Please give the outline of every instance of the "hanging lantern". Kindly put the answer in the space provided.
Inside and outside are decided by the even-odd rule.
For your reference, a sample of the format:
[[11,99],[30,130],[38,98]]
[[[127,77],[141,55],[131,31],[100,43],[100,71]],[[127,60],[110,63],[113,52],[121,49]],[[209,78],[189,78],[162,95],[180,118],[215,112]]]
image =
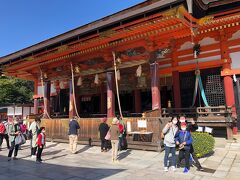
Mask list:
[[82,84],[82,80],[81,75],[78,79],[77,84],[77,86],[81,86]]
[[99,77],[97,73],[95,76],[94,82],[95,84],[99,84]]
[[47,73],[44,73],[43,75],[44,79],[45,79],[49,78],[47,77]]
[[80,73],[80,67],[79,66],[75,66],[75,73]]
[[136,75],[137,77],[141,77],[142,73],[142,67],[143,66],[139,65],[136,71]]
[[120,80],[120,70],[117,70],[117,80]]

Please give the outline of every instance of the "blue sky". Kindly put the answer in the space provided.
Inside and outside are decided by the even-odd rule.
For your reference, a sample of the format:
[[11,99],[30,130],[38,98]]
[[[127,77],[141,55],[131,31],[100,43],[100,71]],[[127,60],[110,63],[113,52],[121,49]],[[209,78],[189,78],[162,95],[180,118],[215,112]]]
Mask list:
[[1,0],[0,9],[0,57],[4,56],[11,53],[57,35],[65,32],[85,24],[101,18],[119,11],[144,1],[145,0]]

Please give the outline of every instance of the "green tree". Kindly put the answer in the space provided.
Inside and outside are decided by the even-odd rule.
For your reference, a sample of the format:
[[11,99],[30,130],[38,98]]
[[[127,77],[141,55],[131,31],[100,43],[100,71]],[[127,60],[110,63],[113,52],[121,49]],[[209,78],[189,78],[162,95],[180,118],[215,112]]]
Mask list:
[[22,80],[10,77],[0,77],[0,105],[5,104],[11,104],[16,103],[14,104],[32,103],[33,89],[34,87],[33,82],[29,81]]

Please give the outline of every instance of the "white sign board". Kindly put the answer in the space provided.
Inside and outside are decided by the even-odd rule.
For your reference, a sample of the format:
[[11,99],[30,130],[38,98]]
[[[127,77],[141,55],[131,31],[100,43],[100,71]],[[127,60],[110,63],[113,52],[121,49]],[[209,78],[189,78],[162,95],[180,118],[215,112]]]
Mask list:
[[147,128],[147,124],[146,120],[138,120],[138,128]]
[[8,107],[7,115],[10,116],[14,116],[14,108],[12,107]]
[[205,127],[205,132],[212,134],[213,128],[207,127]]
[[131,132],[131,122],[129,120],[127,123],[127,132]]
[[30,107],[23,107],[23,119],[26,119],[26,116],[30,114]]
[[22,115],[22,107],[15,107],[15,115]]
[[199,126],[198,125],[198,129],[195,131],[199,132],[203,132],[203,127]]

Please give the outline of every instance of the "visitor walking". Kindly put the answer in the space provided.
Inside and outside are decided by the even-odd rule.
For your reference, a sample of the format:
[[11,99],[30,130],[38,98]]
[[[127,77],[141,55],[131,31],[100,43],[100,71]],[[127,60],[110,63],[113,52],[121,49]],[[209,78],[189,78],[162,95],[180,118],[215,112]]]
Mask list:
[[118,162],[117,155],[118,157],[118,149],[119,139],[120,131],[118,125],[118,120],[115,116],[115,118],[113,118],[112,125],[110,128],[110,136],[112,148],[112,162]]
[[71,119],[69,123],[69,144],[70,150],[72,154],[76,154],[77,150],[78,133],[78,129],[80,129],[79,123],[77,121],[77,117],[75,117]]
[[43,161],[41,157],[42,153],[43,150],[46,144],[46,138],[45,131],[45,127],[41,127],[39,130],[39,132],[37,142],[38,149],[37,153],[36,162],[42,163],[41,162]]
[[182,122],[181,125],[181,129],[177,134],[175,140],[177,145],[179,145],[179,153],[178,166],[180,167],[181,162],[185,157],[185,162],[184,173],[188,173],[188,172],[190,168],[189,164],[190,150],[190,146],[192,143],[192,137],[189,131],[187,131],[187,126],[186,122]]
[[0,151],[1,151],[3,140],[4,138],[6,141],[7,147],[9,150],[10,146],[9,142],[8,129],[8,123],[6,119],[5,119],[1,121],[0,124]]
[[107,118],[105,117],[101,119],[102,122],[100,124],[98,129],[99,131],[101,143],[101,152],[107,152],[108,146],[108,140],[105,139],[105,137],[109,129],[109,127],[107,123],[106,124]]
[[14,155],[13,159],[16,160],[17,158],[18,151],[19,145],[19,143],[16,143],[16,137],[21,134],[19,123],[18,125],[17,119],[14,119],[14,121],[11,120],[9,123],[8,128],[9,142],[10,140],[11,146],[9,150],[8,157],[8,161],[10,161],[12,157],[13,152],[14,150]]
[[168,172],[168,167],[169,155],[171,152],[172,157],[171,168],[174,172],[175,171],[176,165],[176,149],[175,136],[178,131],[178,129],[177,125],[178,121],[177,117],[173,117],[170,122],[166,124],[162,131],[164,135],[164,144],[165,148],[164,165],[164,171]]
[[37,138],[38,132],[40,128],[41,120],[39,117],[35,117],[35,121],[31,123],[30,127],[29,128],[29,132],[31,135],[30,140],[31,138],[30,142],[31,150],[31,156],[32,158],[36,158],[37,144]]

